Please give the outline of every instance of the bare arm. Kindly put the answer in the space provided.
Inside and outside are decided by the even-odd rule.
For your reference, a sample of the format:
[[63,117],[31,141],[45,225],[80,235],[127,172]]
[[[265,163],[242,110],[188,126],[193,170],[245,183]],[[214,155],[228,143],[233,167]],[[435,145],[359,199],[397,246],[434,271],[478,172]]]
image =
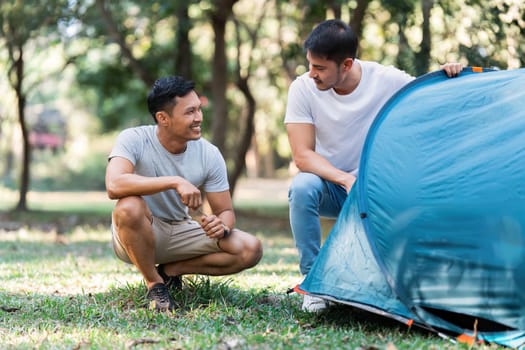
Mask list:
[[118,199],[129,196],[139,196],[152,194],[172,189],[176,190],[181,197],[182,202],[190,208],[196,208],[200,206],[202,201],[200,191],[193,185],[181,177],[176,176],[147,177],[134,174],[134,165],[128,160],[121,157],[115,157],[108,162],[105,179],[108,196],[112,199]]
[[288,123],[286,126],[293,157],[297,167],[303,172],[307,172],[315,174],[326,180],[344,186],[348,192],[356,179],[352,174],[343,171],[336,168],[322,156],[315,152],[315,130],[313,124],[301,123]]

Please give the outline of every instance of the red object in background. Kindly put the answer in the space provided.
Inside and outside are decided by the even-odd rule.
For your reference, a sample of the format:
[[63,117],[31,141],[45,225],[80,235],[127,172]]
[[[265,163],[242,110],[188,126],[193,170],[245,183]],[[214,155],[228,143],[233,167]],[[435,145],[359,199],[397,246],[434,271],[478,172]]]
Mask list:
[[44,149],[48,148],[54,150],[61,148],[63,145],[63,140],[61,136],[55,134],[47,133],[31,132],[29,137],[29,141],[32,146],[39,149]]

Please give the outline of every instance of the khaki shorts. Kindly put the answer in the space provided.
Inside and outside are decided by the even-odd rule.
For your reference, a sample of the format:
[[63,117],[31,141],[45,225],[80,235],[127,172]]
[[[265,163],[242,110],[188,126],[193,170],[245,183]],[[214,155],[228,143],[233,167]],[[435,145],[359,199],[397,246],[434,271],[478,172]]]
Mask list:
[[[199,223],[193,220],[189,220],[167,223],[154,216],[152,222],[152,227],[155,239],[155,252],[156,256],[155,263],[160,264],[190,259],[199,256],[222,251],[218,244],[218,240],[208,238]],[[132,263],[119,239],[114,224],[111,225],[113,247],[114,251],[118,258],[127,263]]]

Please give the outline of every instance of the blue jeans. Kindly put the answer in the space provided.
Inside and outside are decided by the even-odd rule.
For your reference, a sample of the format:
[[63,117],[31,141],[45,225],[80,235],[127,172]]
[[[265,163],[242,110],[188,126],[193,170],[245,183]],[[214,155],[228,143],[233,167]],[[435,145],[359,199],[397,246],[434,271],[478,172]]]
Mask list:
[[322,236],[320,221],[320,217],[336,218],[340,211],[347,197],[347,193],[345,188],[341,186],[325,180],[316,175],[309,173],[299,173],[294,178],[290,186],[288,194],[290,224],[297,249],[298,249],[300,261],[300,271],[304,276],[308,273],[316,257],[320,251]]

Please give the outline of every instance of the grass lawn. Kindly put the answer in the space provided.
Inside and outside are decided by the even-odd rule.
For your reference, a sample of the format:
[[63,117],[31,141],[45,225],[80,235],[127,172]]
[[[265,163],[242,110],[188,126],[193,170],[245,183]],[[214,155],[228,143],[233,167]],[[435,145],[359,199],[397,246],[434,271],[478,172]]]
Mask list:
[[[300,295],[285,292],[299,282],[298,259],[288,226],[286,208],[281,205],[254,208],[247,206],[238,210],[238,226],[257,235],[264,243],[264,257],[256,267],[236,275],[223,277],[185,276],[185,287],[174,295],[179,307],[175,313],[155,313],[146,308],[144,298],[146,288],[135,268],[116,259],[111,248],[108,221],[111,205],[84,202],[84,208],[57,201],[53,207],[22,215],[0,214],[4,229],[0,229],[0,349],[390,349],[471,349],[465,345],[455,345],[434,335],[418,329],[409,329],[399,323],[343,305],[335,307],[325,314],[313,315],[300,311]],[[481,345],[473,347],[480,349],[497,348]]]

